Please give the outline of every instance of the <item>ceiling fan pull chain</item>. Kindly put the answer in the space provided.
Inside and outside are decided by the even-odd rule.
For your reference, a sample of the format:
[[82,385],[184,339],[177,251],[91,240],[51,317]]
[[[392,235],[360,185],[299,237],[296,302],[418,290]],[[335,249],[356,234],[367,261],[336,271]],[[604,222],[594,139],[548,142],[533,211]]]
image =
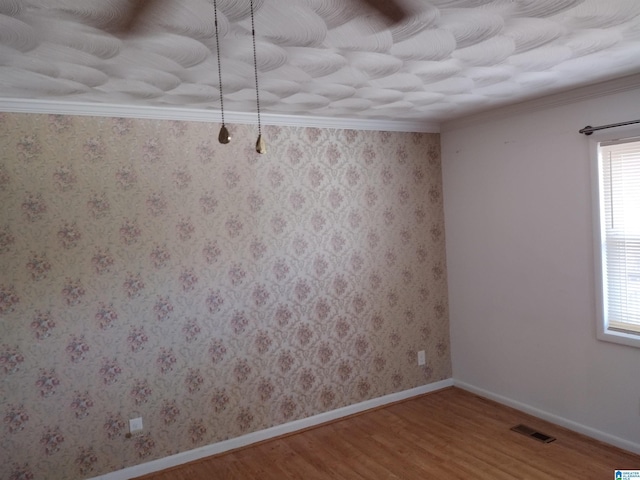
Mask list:
[[256,41],[254,11],[254,1],[250,0],[251,16],[252,37],[253,45],[254,69],[255,76],[256,98],[258,125],[258,138],[256,144],[256,151],[261,154],[266,153],[266,146],[262,134],[261,127],[260,104],[258,80],[258,68],[257,64]]
[[219,133],[218,139],[221,144],[228,144],[231,138],[228,130],[225,124],[224,109],[222,86],[221,62],[219,38],[217,0],[213,0],[214,10],[215,33],[217,54],[220,101],[222,126]]

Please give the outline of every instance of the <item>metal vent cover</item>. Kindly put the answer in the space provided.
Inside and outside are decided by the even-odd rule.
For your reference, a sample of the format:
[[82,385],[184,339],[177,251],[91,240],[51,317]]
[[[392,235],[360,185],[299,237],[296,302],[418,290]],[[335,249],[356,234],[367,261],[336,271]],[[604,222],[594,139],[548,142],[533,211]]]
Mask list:
[[520,424],[511,428],[512,431],[516,432],[535,439],[541,442],[546,443],[550,443],[556,440],[556,438],[545,434],[538,431],[528,426]]

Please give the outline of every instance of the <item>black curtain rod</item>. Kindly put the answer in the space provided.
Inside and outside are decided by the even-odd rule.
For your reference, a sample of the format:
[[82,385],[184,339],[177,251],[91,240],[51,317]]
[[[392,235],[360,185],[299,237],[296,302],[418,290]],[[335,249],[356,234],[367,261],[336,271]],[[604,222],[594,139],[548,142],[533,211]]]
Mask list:
[[614,128],[629,125],[640,123],[640,120],[635,120],[626,122],[619,123],[606,125],[594,127],[590,126],[587,126],[579,131],[580,134],[590,135],[596,131],[604,129]]

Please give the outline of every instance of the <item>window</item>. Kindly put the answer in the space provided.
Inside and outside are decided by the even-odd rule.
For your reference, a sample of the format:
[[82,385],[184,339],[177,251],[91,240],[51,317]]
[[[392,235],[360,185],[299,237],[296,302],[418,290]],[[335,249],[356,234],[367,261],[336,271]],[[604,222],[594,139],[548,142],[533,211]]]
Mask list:
[[596,250],[599,303],[600,308],[598,338],[619,343],[640,347],[640,137],[630,139],[603,141],[597,144],[597,194]]

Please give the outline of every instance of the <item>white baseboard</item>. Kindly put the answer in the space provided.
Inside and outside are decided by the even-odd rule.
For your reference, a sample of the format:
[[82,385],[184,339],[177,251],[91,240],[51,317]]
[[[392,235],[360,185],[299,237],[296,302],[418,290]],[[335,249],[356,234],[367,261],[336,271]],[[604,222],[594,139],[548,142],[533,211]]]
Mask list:
[[344,407],[288,423],[188,451],[92,478],[91,480],[127,480],[133,477],[141,476],[228,451],[319,425],[372,409],[453,386],[453,379],[448,379],[412,389],[380,397]]
[[532,406],[486,390],[458,380],[454,380],[454,386],[521,411],[539,418],[600,441],[636,454],[640,454],[640,444],[623,439],[554,414],[544,411]]

